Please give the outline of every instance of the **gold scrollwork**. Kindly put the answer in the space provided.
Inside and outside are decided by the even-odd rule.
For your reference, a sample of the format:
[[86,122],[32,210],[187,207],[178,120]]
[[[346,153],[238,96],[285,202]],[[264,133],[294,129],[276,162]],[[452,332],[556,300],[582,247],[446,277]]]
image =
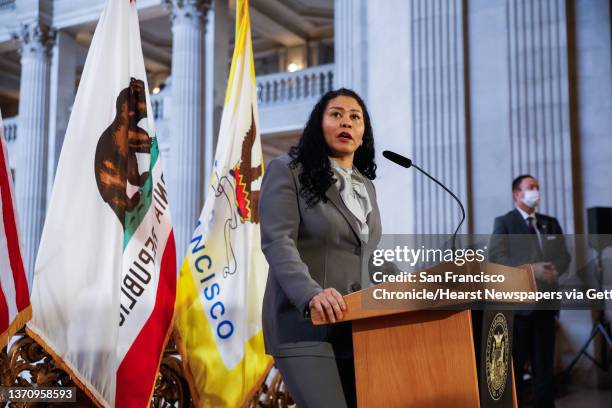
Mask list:
[[[94,403],[83,391],[78,388],[71,378],[51,356],[33,339],[22,330],[13,337],[8,350],[0,350],[0,386],[39,387],[77,387],[77,402],[72,407],[95,407]],[[165,349],[158,373],[150,406],[154,408],[161,408],[169,406],[183,408],[193,408],[194,406],[187,380],[184,374],[180,355],[172,336]],[[266,379],[245,405],[249,408],[286,408],[294,404],[292,399],[283,383],[280,373],[274,368],[268,372]],[[10,402],[10,407],[18,408],[44,406],[52,405]]]

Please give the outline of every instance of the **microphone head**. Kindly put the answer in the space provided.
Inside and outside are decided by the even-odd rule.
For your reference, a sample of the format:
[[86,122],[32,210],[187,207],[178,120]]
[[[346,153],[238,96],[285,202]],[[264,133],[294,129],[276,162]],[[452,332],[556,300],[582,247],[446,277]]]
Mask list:
[[412,162],[410,159],[399,154],[391,151],[386,150],[382,153],[385,158],[401,166],[406,168],[410,168],[412,166]]

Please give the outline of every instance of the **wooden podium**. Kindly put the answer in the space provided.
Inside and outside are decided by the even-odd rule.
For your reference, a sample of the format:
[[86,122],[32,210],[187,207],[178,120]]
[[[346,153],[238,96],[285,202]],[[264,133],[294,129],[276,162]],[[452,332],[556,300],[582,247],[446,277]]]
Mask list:
[[[355,364],[358,407],[435,407],[472,408],[481,406],[471,310],[424,310],[424,302],[400,301],[383,301],[385,306],[369,304],[374,290],[383,288],[392,291],[420,288],[427,285],[415,283],[382,283],[348,295],[344,297],[347,307],[343,321],[351,321]],[[489,263],[473,263],[463,267],[467,270],[478,270],[490,275],[505,275],[505,283],[493,285],[500,290],[532,292],[537,290],[531,266],[515,268]],[[469,307],[468,301],[435,302],[437,308],[462,305]],[[437,274],[449,269],[449,264],[443,264],[427,270],[428,274]],[[504,392],[512,392],[512,406],[517,407],[512,370],[508,369],[512,389]],[[455,285],[454,290],[477,290],[477,285],[473,283],[466,285]],[[311,317],[314,324],[328,324],[319,315]],[[459,269],[452,264],[454,270]]]

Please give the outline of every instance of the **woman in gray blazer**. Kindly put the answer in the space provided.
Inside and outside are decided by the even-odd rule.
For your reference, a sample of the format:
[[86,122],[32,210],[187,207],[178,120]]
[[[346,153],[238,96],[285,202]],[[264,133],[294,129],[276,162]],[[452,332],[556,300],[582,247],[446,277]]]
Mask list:
[[262,248],[270,267],[263,303],[263,327],[266,352],[274,357],[283,379],[299,408],[356,406],[356,400],[351,329],[349,322],[315,326],[310,321],[311,313],[319,313],[332,322],[340,322],[347,307],[341,296],[361,288],[361,270],[364,259],[368,260],[381,235],[380,217],[373,182],[376,171],[373,134],[366,106],[355,92],[344,88],[326,93],[313,109],[298,145],[291,148],[289,154],[272,160],[265,171],[259,202]]

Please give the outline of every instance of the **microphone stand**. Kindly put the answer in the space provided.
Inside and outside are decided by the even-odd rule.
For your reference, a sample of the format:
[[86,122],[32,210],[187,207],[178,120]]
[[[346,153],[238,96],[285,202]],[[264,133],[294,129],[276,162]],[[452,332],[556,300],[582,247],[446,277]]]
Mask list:
[[[598,319],[594,323],[590,336],[580,350],[566,369],[564,374],[568,377],[576,364],[583,355],[590,360],[603,371],[608,371],[609,365],[608,348],[612,347],[612,339],[610,326],[610,322],[607,318],[604,307],[599,312]],[[603,289],[603,282],[604,270],[602,256],[605,247],[594,248],[597,252],[596,268],[599,290]],[[604,341],[601,352],[601,362],[586,350],[598,335],[602,336]]]
[[427,172],[415,164],[409,159],[395,152],[386,150],[382,153],[384,157],[398,165],[406,168],[415,167],[419,171],[437,184],[441,187],[455,199],[459,205],[462,213],[462,218],[453,235],[452,240],[452,249],[454,253],[456,247],[455,242],[457,234],[466,217],[465,209],[458,197],[444,185],[431,175]]
[[456,236],[460,228],[464,222],[466,217],[466,213],[464,207],[458,197],[451,191],[445,186],[427,172],[412,162],[411,166],[415,168],[437,184],[441,187],[447,192],[456,200],[460,207],[462,214],[462,218],[455,231],[452,238],[452,250],[455,251],[456,247],[455,242]]

